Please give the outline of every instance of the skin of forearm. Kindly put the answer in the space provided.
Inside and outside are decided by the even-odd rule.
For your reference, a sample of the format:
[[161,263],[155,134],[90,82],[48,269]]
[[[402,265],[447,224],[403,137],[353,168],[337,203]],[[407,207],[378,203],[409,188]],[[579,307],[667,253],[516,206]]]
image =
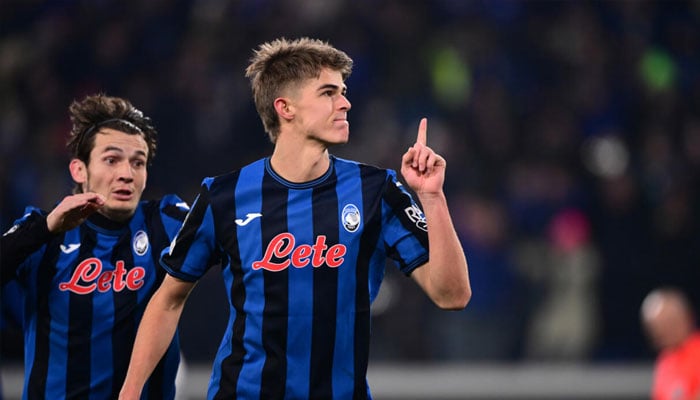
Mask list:
[[168,302],[160,289],[154,294],[145,311],[137,333],[127,376],[119,399],[138,399],[144,384],[166,351],[175,333],[185,300],[182,298],[175,302]]
[[423,207],[428,227],[430,259],[428,269],[427,289],[438,306],[449,309],[460,309],[465,307],[471,295],[466,258],[460,242],[453,225],[449,212],[446,199],[443,193],[420,195],[419,198]]

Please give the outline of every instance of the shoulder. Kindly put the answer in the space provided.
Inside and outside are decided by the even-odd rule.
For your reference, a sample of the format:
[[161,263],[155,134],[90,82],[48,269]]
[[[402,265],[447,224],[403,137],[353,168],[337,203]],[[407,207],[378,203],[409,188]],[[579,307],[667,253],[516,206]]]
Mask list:
[[14,221],[13,225],[15,226],[23,223],[27,221],[32,220],[39,218],[46,218],[48,212],[40,208],[31,205],[26,207],[25,208],[23,214],[18,218]]
[[22,228],[22,230],[30,229],[33,227],[41,225],[46,225],[45,221],[46,219],[47,212],[39,208],[32,206],[27,206],[24,211],[21,217],[15,219],[11,226],[4,231],[0,232],[0,236],[4,236],[9,237]]
[[166,207],[173,206],[182,209],[186,211],[189,209],[189,205],[177,194],[165,194],[159,201],[161,209]]
[[177,219],[182,220],[189,210],[189,206],[178,194],[167,194],[158,199],[142,201],[140,205],[144,211],[145,214],[159,213],[164,214]]
[[240,181],[248,182],[252,181],[259,180],[265,172],[266,168],[266,158],[263,158],[232,171],[214,176],[206,177],[202,180],[201,187],[202,190],[207,190],[211,192],[218,190],[228,192],[237,186]]
[[382,176],[387,178],[391,176],[396,176],[395,171],[374,165],[361,162],[353,160],[346,159],[334,156],[331,156],[336,170],[341,171],[347,169],[359,169],[363,175],[368,176]]

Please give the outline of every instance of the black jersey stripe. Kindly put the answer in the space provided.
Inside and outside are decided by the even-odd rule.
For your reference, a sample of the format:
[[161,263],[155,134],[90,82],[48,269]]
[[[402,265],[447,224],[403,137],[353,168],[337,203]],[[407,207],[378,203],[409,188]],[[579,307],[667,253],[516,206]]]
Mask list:
[[153,399],[153,400],[165,398],[164,387],[164,370],[166,367],[165,365],[169,350],[168,350],[161,359],[156,366],[148,381],[146,391],[147,389],[148,399]]
[[28,381],[27,396],[28,400],[41,399],[46,398],[46,385],[48,376],[50,349],[49,342],[51,326],[51,316],[49,310],[49,295],[51,291],[52,282],[57,271],[56,264],[59,253],[59,244],[63,242],[64,235],[60,235],[59,237],[51,241],[48,245],[37,272],[37,289],[36,331],[32,367]]
[[[112,381],[112,399],[117,397],[125,378],[137,328],[137,322],[131,316],[138,305],[137,304],[137,292],[125,289],[118,292],[113,290],[112,299],[114,310],[114,324],[112,328],[112,359],[114,375]],[[131,230],[126,230],[119,238],[113,249],[110,261],[112,265],[117,265],[117,261],[123,261],[125,266],[133,269],[134,263],[133,254],[131,250],[131,242],[132,234]]]
[[[313,315],[310,375],[310,398],[319,399],[329,399],[333,397],[332,381],[333,377],[333,362],[335,345],[337,310],[338,276],[338,269],[324,265],[313,270]],[[319,187],[314,188],[312,196],[312,214],[315,239],[320,234],[326,234],[326,245],[330,247],[339,243],[339,233],[340,225],[338,215],[338,199],[336,190],[322,190],[325,185],[335,187],[337,180],[337,176],[334,168],[332,175]]]
[[354,394],[353,399],[367,399],[367,390],[366,375],[369,358],[370,314],[369,269],[371,259],[379,242],[382,223],[381,198],[377,193],[382,193],[386,180],[385,174],[377,174],[375,169],[360,164],[360,172],[362,184],[362,192],[365,228],[360,243],[360,247],[356,270],[356,305],[354,347],[355,351],[354,368]]
[[[260,399],[283,399],[286,386],[287,359],[286,354],[288,332],[289,282],[289,269],[285,269],[275,272],[263,269],[265,304],[263,312],[262,341],[266,354],[262,375]],[[264,217],[261,223],[261,228],[263,248],[273,241],[274,237],[281,233],[288,231],[287,219],[288,190],[282,188],[278,182],[268,174],[264,174],[263,183],[262,213]],[[277,263],[284,261],[274,257],[270,261]],[[271,186],[277,186],[277,190],[266,190]]]
[[174,247],[170,248],[170,253],[164,256],[165,263],[177,272],[184,264],[187,251],[190,247],[196,236],[196,232],[191,230],[196,230],[201,225],[205,215],[210,205],[210,194],[208,188],[203,184],[194,204],[187,217],[190,221],[182,226],[181,230],[177,233],[177,240]]
[[233,225],[236,217],[235,190],[240,177],[240,171],[221,178],[211,186],[215,187],[211,195],[212,201],[211,207],[216,219],[216,237],[222,239],[222,245],[230,258],[228,267],[233,277],[230,295],[232,307],[237,311],[233,322],[231,345],[231,353],[222,361],[220,381],[218,391],[214,395],[214,399],[227,400],[236,398],[237,384],[241,371],[246,352],[243,343],[246,321],[246,315],[243,311],[246,295],[239,253],[238,239]]
[[404,227],[411,232],[413,232],[417,239],[424,248],[428,249],[428,241],[427,236],[417,225],[415,221],[411,221],[406,214],[405,210],[413,205],[411,198],[398,187],[396,185],[389,183],[386,189],[385,196],[384,198],[389,206],[392,208]]
[[[70,291],[69,296],[69,313],[66,376],[66,398],[89,398],[89,391],[91,379],[91,337],[93,321],[93,299],[91,295],[81,295]],[[81,226],[80,232],[81,242],[78,259],[85,260],[93,256],[97,241],[96,232]]]
[[[149,238],[149,243],[153,246],[150,253],[156,268],[156,284],[155,288],[159,287],[166,274],[164,269],[160,267],[160,259],[162,250],[170,244],[170,240],[163,222],[160,210],[160,202],[149,202],[144,211],[146,217],[145,222]],[[169,205],[164,208],[163,213],[182,222],[186,216],[186,212],[179,208],[173,205]]]
[[[149,233],[149,242],[154,246],[151,250],[151,254],[156,268],[156,284],[153,291],[157,290],[165,276],[165,270],[159,267],[159,260],[161,252],[164,247],[168,245],[170,241],[163,223],[160,208],[160,202],[151,202],[145,210],[146,218],[145,222]],[[165,387],[166,364],[169,354],[172,350],[172,343],[170,348],[163,356],[152,373],[148,381],[147,391],[149,399],[160,399],[165,398],[166,392],[170,389]],[[172,217],[182,222],[186,214],[184,211],[174,205],[169,205],[164,208],[163,213]],[[126,359],[127,367],[131,355],[132,347],[122,353],[118,353],[115,347],[115,354],[122,354],[129,355]],[[114,383],[119,385],[115,392],[117,397],[125,376],[117,380],[115,379]],[[134,324],[133,329],[133,337],[130,338],[133,345],[137,328],[136,322],[132,320]],[[136,266],[133,262],[126,265]],[[134,298],[134,306],[136,306],[136,298]],[[124,367],[124,372],[128,369]],[[152,294],[153,293],[149,293],[149,298]]]

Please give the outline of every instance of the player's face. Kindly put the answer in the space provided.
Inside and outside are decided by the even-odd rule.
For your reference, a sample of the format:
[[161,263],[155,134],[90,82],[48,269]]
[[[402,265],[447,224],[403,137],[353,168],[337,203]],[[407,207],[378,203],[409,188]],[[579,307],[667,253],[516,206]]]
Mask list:
[[347,90],[340,72],[324,68],[318,78],[308,80],[300,87],[299,91],[292,101],[296,111],[295,118],[306,136],[310,139],[322,142],[326,145],[340,144],[348,142],[349,132],[349,123],[347,119],[347,113],[352,106],[345,95]]
[[128,134],[109,128],[102,128],[99,133],[95,135],[95,143],[90,155],[90,161],[86,168],[82,185],[84,192],[95,192],[103,195],[106,200],[105,206],[99,211],[112,220],[125,220],[133,215],[146,185],[147,175],[147,167],[148,147],[142,135],[138,134]]

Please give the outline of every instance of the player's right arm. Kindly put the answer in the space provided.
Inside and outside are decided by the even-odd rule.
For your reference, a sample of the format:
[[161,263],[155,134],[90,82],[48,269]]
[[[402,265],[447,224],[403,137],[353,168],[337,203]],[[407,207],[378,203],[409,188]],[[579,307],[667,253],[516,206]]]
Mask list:
[[67,231],[76,227],[83,223],[88,217],[99,209],[105,204],[105,200],[103,196],[96,193],[89,192],[87,193],[81,193],[67,196],[47,215],[46,219],[48,230],[52,233],[59,233]]
[[167,275],[159,288],[154,294],[147,306],[139,326],[126,377],[119,396],[119,400],[136,400],[140,399],[142,389],[150,375],[160,361],[171,342],[176,330],[186,299],[196,283],[181,280],[172,276]]
[[65,197],[47,216],[45,212],[33,207],[28,207],[24,216],[16,221],[13,227],[0,237],[0,263],[2,267],[1,282],[4,283],[14,278],[19,267],[27,258],[46,244],[56,235],[71,229],[79,225],[91,214],[104,204],[104,199],[101,195],[93,193],[82,193]]

